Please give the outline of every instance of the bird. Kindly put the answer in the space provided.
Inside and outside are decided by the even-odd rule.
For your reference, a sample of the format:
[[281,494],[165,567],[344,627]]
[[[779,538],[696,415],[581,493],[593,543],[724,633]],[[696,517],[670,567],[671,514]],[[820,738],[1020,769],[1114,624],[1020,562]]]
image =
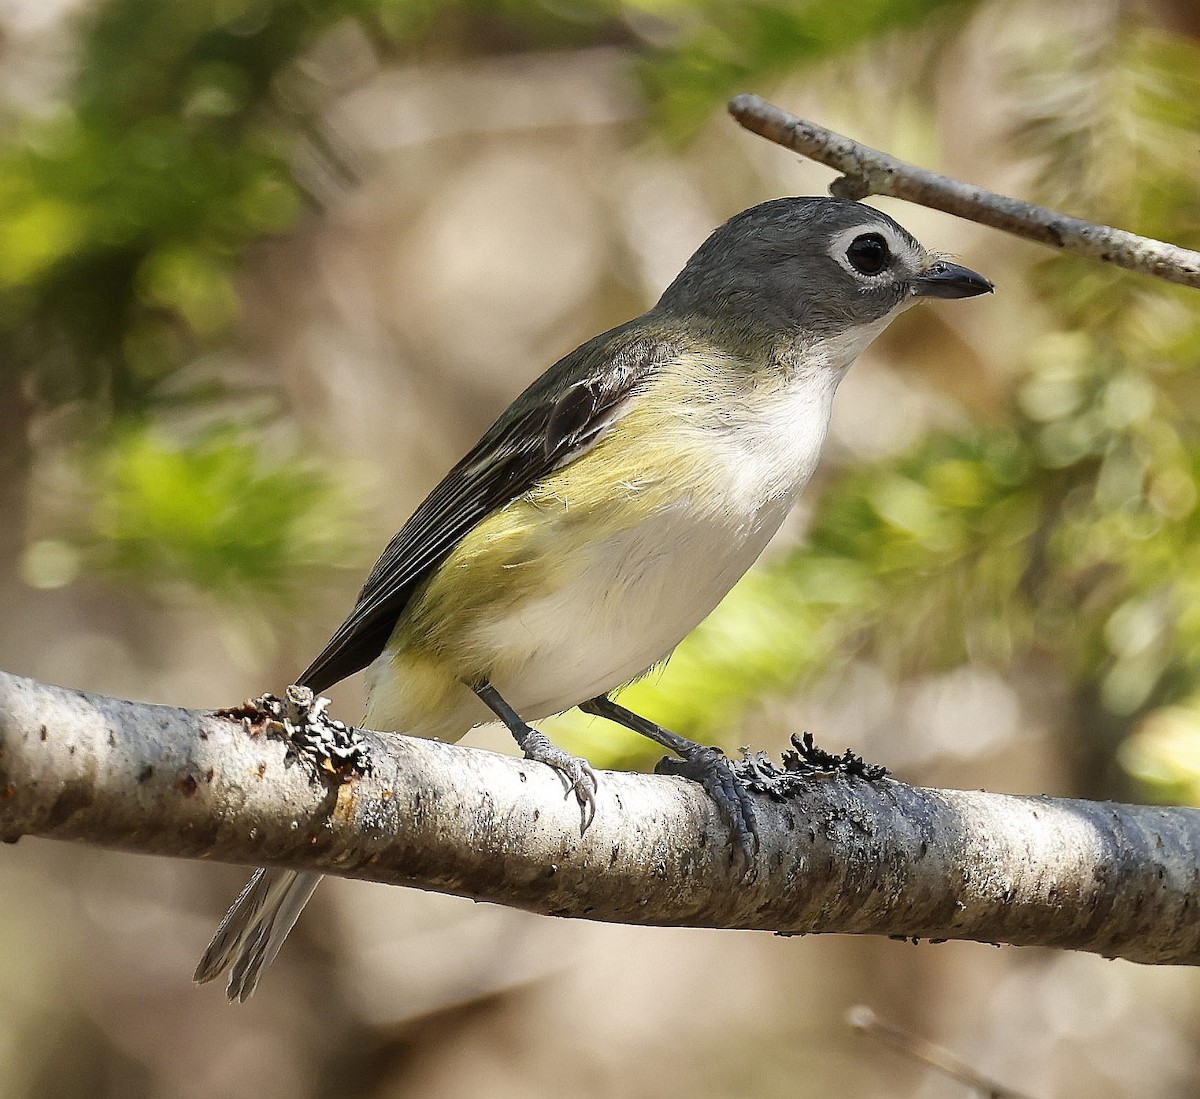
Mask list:
[[[827,432],[835,390],[853,361],[904,309],[921,300],[967,298],[994,290],[985,277],[925,248],[890,216],[864,203],[825,197],[783,197],[741,211],[711,233],[649,311],[581,344],[528,386],[419,505],[370,571],[351,613],[296,683],[318,692],[366,667],[366,728],[451,741],[498,717],[527,758],[552,766],[580,803],[583,828],[595,811],[596,775],[587,762],[570,756],[527,722],[576,707],[647,735],[679,756],[676,771],[705,785],[729,826],[731,851],[745,865],[753,857],[757,836],[753,802],[721,751],[694,743],[613,702],[609,695],[659,664],[709,614],[766,547],[814,472]],[[259,868],[230,908],[195,972],[197,983],[228,973],[227,996],[244,1001],[253,991],[321,879],[316,873]]]

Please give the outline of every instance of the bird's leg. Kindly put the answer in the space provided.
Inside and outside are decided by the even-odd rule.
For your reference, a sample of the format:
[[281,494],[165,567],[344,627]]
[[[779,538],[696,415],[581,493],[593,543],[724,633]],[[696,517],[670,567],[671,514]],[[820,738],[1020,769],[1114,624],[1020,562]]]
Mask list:
[[701,783],[713,799],[730,826],[734,863],[744,874],[759,843],[756,815],[752,796],[735,774],[728,759],[719,748],[703,746],[676,734],[644,718],[611,700],[604,694],[582,703],[579,707],[584,712],[605,718],[643,735],[679,755],[681,760],[663,759],[656,769],[660,773],[680,775]]
[[595,794],[598,784],[597,776],[587,761],[573,756],[555,744],[542,733],[527,724],[487,681],[472,685],[472,690],[497,716],[509,730],[527,759],[547,764],[562,776],[568,793],[573,791],[581,807],[581,834],[591,824],[596,812]]

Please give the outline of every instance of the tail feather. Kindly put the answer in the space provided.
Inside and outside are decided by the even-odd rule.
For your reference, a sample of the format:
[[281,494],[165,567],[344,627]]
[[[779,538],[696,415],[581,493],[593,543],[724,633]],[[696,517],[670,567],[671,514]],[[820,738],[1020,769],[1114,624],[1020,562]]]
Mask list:
[[245,1001],[255,990],[262,972],[272,961],[321,879],[319,874],[259,868],[243,889],[222,921],[196,969],[193,979],[198,983],[209,982],[229,970],[227,993],[230,1000]]

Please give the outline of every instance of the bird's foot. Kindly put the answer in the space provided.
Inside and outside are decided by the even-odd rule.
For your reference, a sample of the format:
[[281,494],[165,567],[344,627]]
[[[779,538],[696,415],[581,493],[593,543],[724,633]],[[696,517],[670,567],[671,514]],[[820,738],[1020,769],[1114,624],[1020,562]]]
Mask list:
[[720,749],[696,744],[680,751],[681,758],[665,757],[655,766],[656,773],[685,777],[701,784],[718,807],[730,830],[731,855],[734,869],[740,878],[745,876],[759,847],[759,837],[755,807],[749,789],[736,774],[730,761]]
[[581,835],[591,825],[596,813],[596,792],[598,788],[598,779],[590,764],[585,760],[572,755],[552,742],[545,734],[531,728],[520,744],[526,759],[546,764],[555,770],[563,781],[568,796],[573,792],[579,804],[581,813]]
[[546,764],[558,772],[565,784],[567,796],[573,791],[581,810],[581,836],[592,823],[596,812],[595,794],[598,787],[598,778],[588,762],[573,756],[557,746],[544,734],[528,725],[487,680],[469,685],[476,694],[504,723],[527,759]]

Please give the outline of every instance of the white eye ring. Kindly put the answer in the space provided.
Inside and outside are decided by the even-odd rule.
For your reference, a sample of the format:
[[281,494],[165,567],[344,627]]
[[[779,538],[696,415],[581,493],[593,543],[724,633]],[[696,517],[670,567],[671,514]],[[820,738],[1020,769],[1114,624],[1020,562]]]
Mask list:
[[[890,226],[884,223],[869,223],[841,230],[831,240],[829,254],[838,264],[865,287],[876,286],[894,279],[897,267],[915,269],[920,264],[917,250],[909,239],[899,234]],[[886,245],[890,261],[885,263],[877,273],[865,274],[855,268],[849,259],[848,252],[851,246],[858,238],[872,235],[880,237]]]

